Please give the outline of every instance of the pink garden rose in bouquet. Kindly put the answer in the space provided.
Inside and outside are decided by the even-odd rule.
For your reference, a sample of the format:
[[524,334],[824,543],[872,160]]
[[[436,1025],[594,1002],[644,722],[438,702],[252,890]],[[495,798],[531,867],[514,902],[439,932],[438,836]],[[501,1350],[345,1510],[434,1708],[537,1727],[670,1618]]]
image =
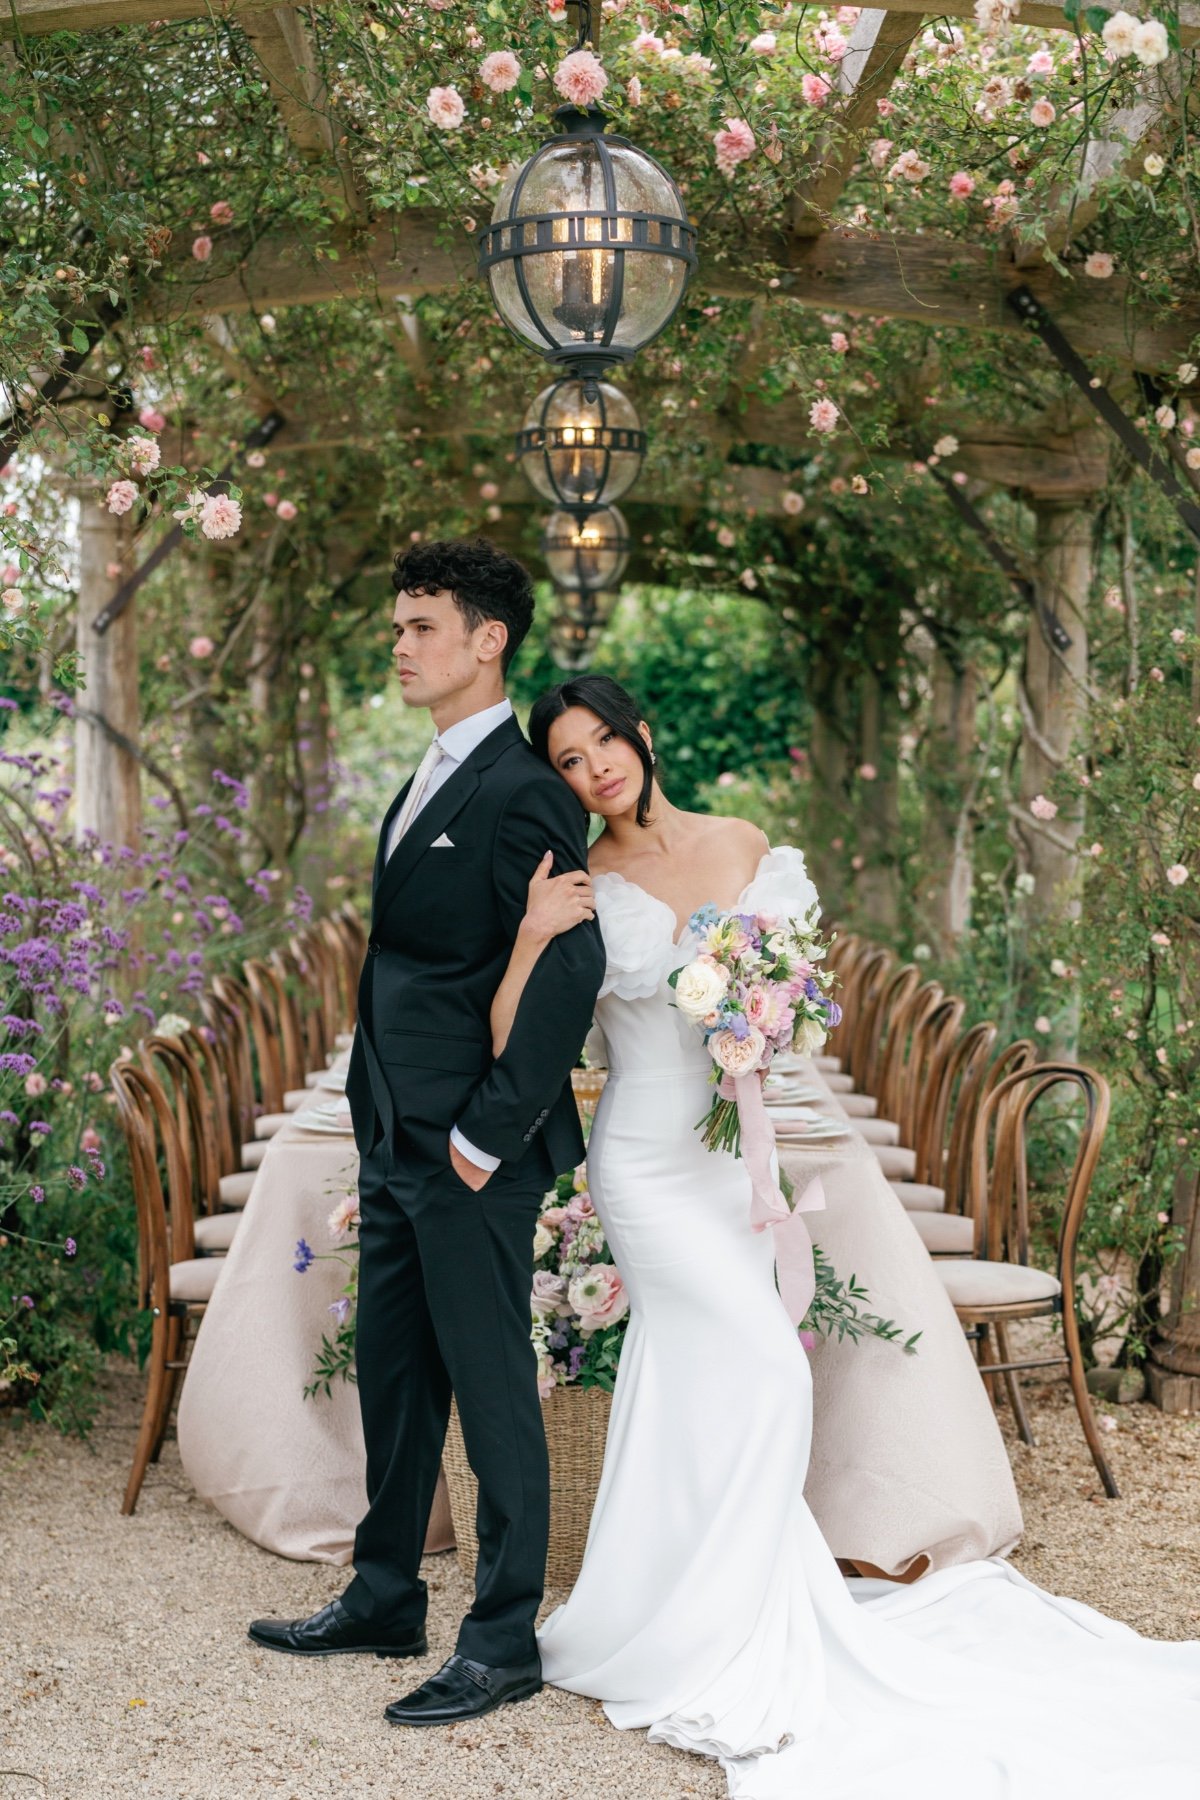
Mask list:
[[586,1188],[586,1171],[583,1165],[572,1174],[563,1176],[544,1198],[534,1238],[535,1266],[531,1296],[532,1338],[537,1355],[539,1390],[544,1400],[556,1386],[574,1384],[612,1389],[622,1339],[628,1318],[628,1296],[614,1264]]

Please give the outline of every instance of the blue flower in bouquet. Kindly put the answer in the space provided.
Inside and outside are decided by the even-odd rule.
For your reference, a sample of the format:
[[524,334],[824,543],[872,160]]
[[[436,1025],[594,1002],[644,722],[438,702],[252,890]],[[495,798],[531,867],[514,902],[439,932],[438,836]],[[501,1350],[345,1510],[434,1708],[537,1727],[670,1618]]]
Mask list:
[[718,908],[714,904],[710,903],[697,909],[691,916],[688,923],[690,931],[699,935],[718,922],[721,916]]

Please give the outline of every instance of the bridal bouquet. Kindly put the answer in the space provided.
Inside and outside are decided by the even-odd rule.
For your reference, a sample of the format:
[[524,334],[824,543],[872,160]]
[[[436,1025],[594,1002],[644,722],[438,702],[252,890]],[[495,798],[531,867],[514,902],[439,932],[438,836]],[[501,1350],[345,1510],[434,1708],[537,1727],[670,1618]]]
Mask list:
[[828,993],[835,976],[820,966],[827,952],[811,917],[796,919],[758,913],[724,912],[709,904],[692,915],[688,927],[702,946],[693,961],[673,972],[669,979],[678,1009],[704,1036],[718,1090],[708,1114],[700,1123],[706,1147],[740,1153],[742,1123],[732,1084],[742,1077],[764,1073],[778,1052],[814,1053],[824,1043],[829,1030],[841,1021],[841,1009]]
[[813,1302],[818,1282],[812,1245],[800,1214],[825,1205],[820,1179],[813,1179],[799,1197],[781,1183],[772,1165],[773,1133],[762,1094],[762,1077],[780,1051],[815,1052],[842,1015],[830,992],[834,975],[821,967],[827,947],[816,932],[816,901],[802,917],[702,907],[689,919],[689,929],[700,945],[695,958],[669,976],[676,1006],[705,1039],[717,1091],[707,1115],[697,1124],[706,1147],[744,1155],[752,1189],[750,1223],[755,1232],[774,1227],[775,1257],[780,1293],[793,1323],[799,1327]]

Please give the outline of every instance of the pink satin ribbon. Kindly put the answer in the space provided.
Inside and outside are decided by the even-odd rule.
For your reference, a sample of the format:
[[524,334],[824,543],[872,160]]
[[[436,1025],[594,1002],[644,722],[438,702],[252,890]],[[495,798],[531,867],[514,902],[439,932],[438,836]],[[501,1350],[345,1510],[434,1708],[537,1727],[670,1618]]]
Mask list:
[[738,1108],[742,1156],[753,1184],[749,1223],[755,1232],[773,1228],[775,1259],[780,1295],[793,1325],[798,1327],[807,1313],[815,1293],[815,1271],[812,1242],[802,1214],[825,1208],[825,1197],[820,1177],[814,1177],[789,1205],[771,1170],[771,1156],[775,1146],[774,1133],[764,1099],[758,1072],[742,1076],[724,1076],[719,1089],[722,1098],[735,1098]]

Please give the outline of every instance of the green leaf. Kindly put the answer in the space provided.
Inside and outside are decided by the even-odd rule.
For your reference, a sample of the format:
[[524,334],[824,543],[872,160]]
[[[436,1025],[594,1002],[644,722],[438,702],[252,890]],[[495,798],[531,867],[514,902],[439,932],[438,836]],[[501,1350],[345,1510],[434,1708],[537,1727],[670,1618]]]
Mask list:
[[1110,15],[1104,7],[1094,5],[1087,8],[1084,15],[1089,26],[1097,35],[1101,34]]
[[35,124],[31,126],[30,134],[36,143],[43,148],[47,147],[49,143],[49,135],[43,126]]
[[1075,22],[1079,15],[1081,7],[1081,0],[1064,0],[1063,9],[1064,19],[1070,23]]
[[86,354],[91,347],[89,338],[84,330],[78,325],[73,325],[71,333],[71,342],[75,351],[81,354]]

